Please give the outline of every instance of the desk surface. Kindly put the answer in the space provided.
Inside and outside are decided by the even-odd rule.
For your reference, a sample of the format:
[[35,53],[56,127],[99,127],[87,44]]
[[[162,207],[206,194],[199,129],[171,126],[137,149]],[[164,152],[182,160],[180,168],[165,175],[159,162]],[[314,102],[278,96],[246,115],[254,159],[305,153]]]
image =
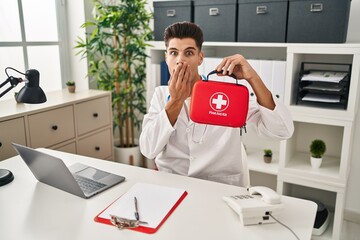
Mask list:
[[[81,162],[103,170],[126,176],[126,181],[89,199],[83,199],[46,185],[37,181],[28,168],[19,156],[0,162],[0,168],[5,168],[11,170],[15,177],[13,182],[0,188],[0,233],[1,239],[54,240],[73,239],[128,239],[228,239],[296,239],[289,230],[277,223],[242,227],[239,222],[239,218],[226,204],[222,199],[222,195],[232,195],[245,190],[239,187],[165,173],[118,163],[44,149],[39,150],[58,156],[63,159],[66,165],[70,165],[75,162]],[[131,188],[136,182],[143,182],[186,189],[189,194],[179,206],[155,234],[147,234],[130,230],[119,230],[112,226],[94,222],[94,217],[117,198]],[[285,206],[283,213],[278,219],[290,227],[303,240],[310,239],[316,210],[316,204],[309,201],[283,196],[282,200]]]

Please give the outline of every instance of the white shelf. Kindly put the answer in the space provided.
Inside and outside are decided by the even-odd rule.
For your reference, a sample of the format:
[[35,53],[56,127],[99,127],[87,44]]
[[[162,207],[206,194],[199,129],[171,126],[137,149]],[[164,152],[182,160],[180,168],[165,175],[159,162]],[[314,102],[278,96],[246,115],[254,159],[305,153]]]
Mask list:
[[[360,48],[360,45],[359,43],[330,44],[324,44],[302,43],[279,43],[257,42],[209,42],[205,41],[203,44],[204,47],[212,46],[210,47],[258,47],[285,48],[289,48],[288,52],[299,53],[324,53],[324,49],[332,48],[336,50],[329,52],[327,49],[326,52],[328,54],[335,54],[339,52],[349,51],[350,54],[354,53],[353,48]],[[163,41],[149,41],[148,44],[152,45],[151,49],[165,49],[165,45]],[[355,53],[360,53],[360,49],[359,50]]]
[[278,152],[273,152],[272,162],[270,163],[265,163],[263,159],[263,153],[262,149],[248,148],[246,149],[248,160],[248,164],[249,170],[273,175],[277,175],[278,174],[279,164],[279,156]]
[[291,161],[286,164],[284,168],[280,170],[284,174],[295,176],[299,176],[299,178],[303,178],[311,181],[316,182],[323,184],[330,184],[337,187],[345,187],[346,182],[342,179],[340,179],[340,159],[335,157],[324,156],[320,169],[312,169],[310,162],[310,157],[309,153],[304,153],[298,152],[292,156]]
[[[46,92],[47,100],[45,103],[39,104],[34,104],[16,103],[15,99],[11,99],[0,101],[0,121],[5,120],[9,118],[13,118],[17,116],[21,116],[25,113],[33,112],[37,111],[41,111],[53,108],[55,106],[59,107],[60,106],[64,106],[67,104],[76,102],[80,101],[84,101],[89,99],[98,97],[100,95],[106,96],[109,93],[99,90],[95,90],[77,91],[76,94],[68,93],[67,88],[59,91]],[[59,99],[61,99],[65,102],[59,105]]]
[[305,119],[309,119],[308,122],[321,123],[335,125],[344,125],[349,123],[340,123],[343,122],[348,122],[353,120],[355,116],[355,113],[349,112],[344,109],[329,109],[314,107],[306,106],[293,105],[289,106],[289,108],[292,113],[294,121],[295,120],[308,121]]
[[289,169],[295,169],[299,171],[310,172],[317,175],[331,176],[335,176],[339,174],[339,171],[340,159],[336,157],[326,156],[323,157],[323,160],[320,168],[318,169],[314,169],[311,167],[310,160],[310,154],[308,153],[303,153],[299,152],[295,154],[294,154],[291,160],[285,167]]

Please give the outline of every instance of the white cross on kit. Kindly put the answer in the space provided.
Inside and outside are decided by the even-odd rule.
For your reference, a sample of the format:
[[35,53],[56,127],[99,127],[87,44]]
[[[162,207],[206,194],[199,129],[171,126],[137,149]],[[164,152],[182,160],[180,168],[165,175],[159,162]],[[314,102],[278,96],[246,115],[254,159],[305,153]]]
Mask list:
[[215,108],[220,110],[221,108],[222,110],[222,107],[227,105],[227,100],[225,100],[223,99],[223,95],[220,94],[216,97],[218,98],[213,98],[212,100],[212,104],[215,104],[216,106]]

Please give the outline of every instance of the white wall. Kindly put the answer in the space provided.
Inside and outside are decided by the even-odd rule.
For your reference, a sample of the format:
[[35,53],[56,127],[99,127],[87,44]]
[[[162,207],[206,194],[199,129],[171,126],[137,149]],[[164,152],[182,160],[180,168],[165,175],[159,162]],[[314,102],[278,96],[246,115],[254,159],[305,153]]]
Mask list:
[[[78,88],[88,88],[88,79],[85,77],[87,73],[87,64],[85,60],[80,61],[80,57],[75,55],[76,50],[73,49],[76,40],[78,36],[85,37],[84,29],[80,29],[81,24],[85,22],[85,10],[87,15],[89,15],[91,1],[85,0],[83,1],[68,1],[68,9],[69,41],[70,49],[73,54],[71,60],[71,64],[72,68],[71,72],[72,78],[76,80]],[[358,153],[358,149],[360,146],[360,117],[358,113],[354,138],[352,157],[351,170],[349,179],[346,204],[345,208],[347,212],[356,212],[360,217],[360,193],[358,185],[360,181],[360,158]],[[348,30],[347,42],[355,43],[360,43],[360,30],[359,26],[360,20],[360,0],[352,0],[351,7]],[[148,3],[151,7],[153,1],[149,0]]]
[[[89,87],[88,78],[86,77],[88,69],[87,65],[87,61],[85,59],[81,60],[81,55],[75,56],[78,50],[73,48],[76,46],[76,41],[78,37],[85,38],[85,29],[80,27],[85,21],[85,12],[84,1],[71,1],[67,1],[68,30],[68,45],[69,47],[71,72],[70,76],[76,83],[77,89],[81,90],[82,89],[88,89]],[[85,1],[86,2],[92,2],[90,1]]]
[[360,20],[360,0],[352,0],[351,3],[351,8],[350,12],[348,29],[347,42],[353,42],[360,43],[360,30],[359,26]]
[[[360,145],[360,114],[358,111],[355,130],[354,135],[352,158],[350,171],[350,175],[348,181],[348,189],[346,195],[346,202],[345,206],[346,212],[345,212],[345,217],[350,217],[347,213],[356,213],[357,215],[354,220],[360,221],[360,193],[358,185],[360,181],[360,157],[358,152]],[[350,15],[348,29],[347,42],[351,42],[360,43],[360,29],[359,25],[360,21],[360,0],[352,0],[351,5]],[[357,105],[360,106],[360,104]]]

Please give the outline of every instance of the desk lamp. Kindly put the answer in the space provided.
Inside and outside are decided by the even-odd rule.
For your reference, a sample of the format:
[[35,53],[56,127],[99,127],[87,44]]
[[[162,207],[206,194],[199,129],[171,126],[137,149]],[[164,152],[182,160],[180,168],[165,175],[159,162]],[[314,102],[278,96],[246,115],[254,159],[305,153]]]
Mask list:
[[[39,85],[39,73],[36,69],[31,69],[27,70],[25,74],[11,67],[6,67],[5,72],[8,78],[4,82],[0,84],[0,89],[8,83],[10,83],[10,86],[2,92],[0,94],[0,98],[3,96],[13,88],[17,86],[21,82],[25,82],[25,86],[21,89],[16,97],[16,99],[18,102],[34,104],[46,102],[46,98],[45,94]],[[4,185],[11,182],[14,178],[12,172],[6,169],[0,169],[0,186]],[[9,69],[17,72],[25,76],[25,80],[11,76],[7,72]]]

